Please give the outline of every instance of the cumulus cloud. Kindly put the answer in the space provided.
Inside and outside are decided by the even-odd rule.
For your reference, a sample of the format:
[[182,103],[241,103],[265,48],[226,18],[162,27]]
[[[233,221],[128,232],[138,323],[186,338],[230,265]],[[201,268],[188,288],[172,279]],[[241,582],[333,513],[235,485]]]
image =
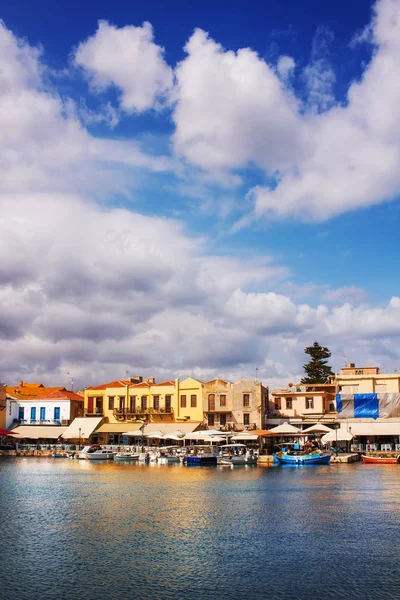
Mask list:
[[141,27],[129,26],[118,28],[105,21],[99,21],[97,33],[78,45],[75,55],[75,63],[86,71],[94,88],[98,90],[103,90],[114,85],[121,93],[120,101],[122,110],[129,112],[141,112],[154,108],[160,108],[173,86],[173,75],[172,70],[165,61],[163,55],[163,49],[154,42],[153,29],[150,23],[144,22]]

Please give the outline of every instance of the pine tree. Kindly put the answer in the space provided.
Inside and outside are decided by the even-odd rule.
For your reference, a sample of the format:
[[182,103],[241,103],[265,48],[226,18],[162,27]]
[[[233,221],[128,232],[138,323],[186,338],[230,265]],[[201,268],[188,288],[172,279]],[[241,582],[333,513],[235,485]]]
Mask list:
[[331,353],[327,347],[322,347],[318,342],[314,342],[313,346],[305,348],[304,352],[311,357],[311,360],[303,366],[305,372],[307,376],[301,380],[301,384],[322,384],[327,382],[330,375],[333,375],[331,368],[327,363],[327,359],[330,359]]

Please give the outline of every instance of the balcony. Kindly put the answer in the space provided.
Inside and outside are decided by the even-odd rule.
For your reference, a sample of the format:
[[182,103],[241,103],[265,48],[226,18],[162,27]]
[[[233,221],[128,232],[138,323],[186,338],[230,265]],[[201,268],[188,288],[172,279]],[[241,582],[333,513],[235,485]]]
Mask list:
[[98,409],[93,409],[91,412],[87,411],[84,412],[85,417],[97,417],[104,416],[104,412],[103,409],[97,408]]
[[137,408],[133,411],[129,409],[114,409],[113,414],[116,419],[122,420],[126,420],[135,419],[140,416],[157,415],[169,414],[173,414],[173,408],[162,408],[156,409],[152,407],[147,408]]
[[41,420],[21,419],[15,419],[13,420],[14,424],[16,422],[21,424],[30,425],[55,425],[59,426],[62,424],[60,420],[49,419],[45,420]]

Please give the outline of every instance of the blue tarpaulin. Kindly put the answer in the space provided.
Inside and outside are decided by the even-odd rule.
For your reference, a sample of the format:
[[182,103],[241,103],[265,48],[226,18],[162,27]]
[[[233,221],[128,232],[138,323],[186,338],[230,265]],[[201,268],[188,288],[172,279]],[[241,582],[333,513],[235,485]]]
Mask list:
[[370,394],[354,394],[354,418],[370,418],[377,419],[379,416],[379,412],[378,395],[374,393]]

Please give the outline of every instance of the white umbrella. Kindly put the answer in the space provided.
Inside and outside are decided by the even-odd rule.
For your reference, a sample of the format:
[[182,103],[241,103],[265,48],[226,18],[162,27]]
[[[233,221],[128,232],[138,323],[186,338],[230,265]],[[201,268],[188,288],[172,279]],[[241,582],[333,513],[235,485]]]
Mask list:
[[328,427],[323,424],[317,424],[303,430],[302,433],[306,434],[307,433],[328,433],[332,431],[332,429]]
[[180,439],[184,437],[184,433],[180,430],[176,430],[168,434],[169,433],[165,433],[164,436],[167,439]]
[[163,439],[164,439],[164,437],[163,433],[159,430],[143,434],[146,438]]
[[324,443],[334,441],[348,441],[352,440],[354,436],[349,432],[344,429],[339,429],[337,430],[332,430],[321,438],[321,441]]
[[169,435],[165,435],[164,438],[169,440],[180,441],[184,438],[181,436],[170,434]]
[[122,434],[123,436],[138,437],[142,437],[143,435],[142,431],[140,430],[136,430],[134,431],[129,431]]
[[294,426],[288,423],[285,423],[280,425],[269,430],[269,434],[281,434],[283,435],[288,434],[286,435],[302,433],[301,430]]
[[197,431],[189,433],[185,435],[184,439],[191,440],[201,440],[208,439],[208,440],[212,439],[212,436],[208,435],[207,431],[201,430],[203,431]]

